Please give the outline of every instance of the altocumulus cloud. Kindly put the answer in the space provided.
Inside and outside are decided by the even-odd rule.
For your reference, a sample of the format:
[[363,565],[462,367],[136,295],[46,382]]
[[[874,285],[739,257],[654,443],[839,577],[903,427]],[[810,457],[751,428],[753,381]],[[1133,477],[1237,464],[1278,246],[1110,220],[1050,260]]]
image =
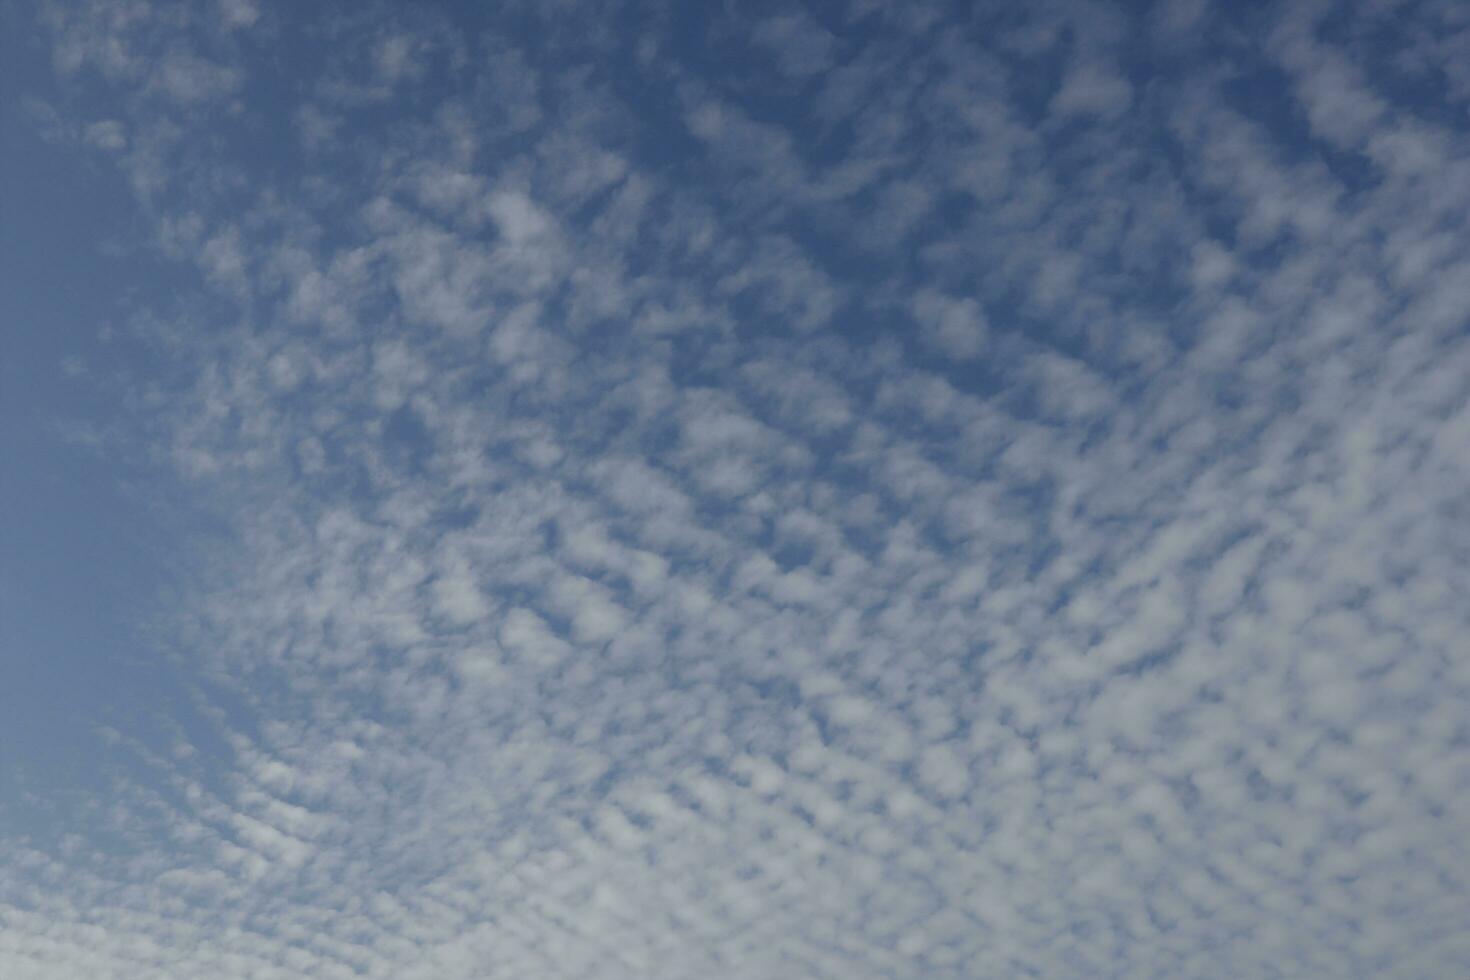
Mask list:
[[50,136],[118,174],[135,199],[137,241],[170,275],[115,343],[148,352],[99,371],[118,397],[101,450],[145,455],[214,514],[198,587],[150,617],[191,708],[149,730],[108,729],[121,764],[91,819],[65,835],[6,830],[0,876],[0,973],[8,980],[75,978],[531,978],[1470,977],[1470,92],[1470,24],[1460,3],[1047,3],[766,5],[161,3],[42,3],[11,20],[48,44],[56,78]]

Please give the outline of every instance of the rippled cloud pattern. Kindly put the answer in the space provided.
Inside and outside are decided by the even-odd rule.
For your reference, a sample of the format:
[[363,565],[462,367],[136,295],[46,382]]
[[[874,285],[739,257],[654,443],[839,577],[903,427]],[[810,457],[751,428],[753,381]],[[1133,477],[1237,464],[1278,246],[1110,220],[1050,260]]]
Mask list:
[[749,979],[1470,977],[1470,19],[1460,2],[778,4],[93,2],[22,4],[12,18],[46,50],[49,96],[28,102],[26,124],[127,188],[131,248],[162,270],[131,292],[131,314],[73,363],[111,401],[65,431],[147,473],[141,488],[193,509],[188,585],[140,611],[172,692],[130,724],[97,719],[103,764],[88,807],[61,807],[33,772],[26,806],[53,819],[0,821],[0,972],[7,980],[257,978]]

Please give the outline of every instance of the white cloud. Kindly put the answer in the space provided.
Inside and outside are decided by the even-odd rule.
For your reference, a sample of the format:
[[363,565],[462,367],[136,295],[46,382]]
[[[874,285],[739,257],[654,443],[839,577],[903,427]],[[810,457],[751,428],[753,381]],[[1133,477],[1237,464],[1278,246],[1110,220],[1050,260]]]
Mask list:
[[[358,20],[264,5],[219,6],[228,23],[331,40],[328,65],[297,65],[277,104],[257,103],[251,81],[275,64],[239,37],[142,3],[49,16],[61,75],[114,93],[67,124],[123,167],[165,252],[197,276],[182,309],[233,311],[207,326],[161,302],[126,444],[179,466],[224,530],[154,634],[180,652],[172,677],[194,695],[161,742],[116,726],[98,804],[47,827],[0,835],[15,860],[0,875],[0,973],[25,977],[900,976],[1446,976],[1464,973],[1467,670],[1463,485],[1470,350],[1463,335],[1466,136],[1368,67],[1334,21],[1237,22],[1226,8],[1174,2],[1149,14],[1155,40],[1192,38],[1187,57],[1136,60],[1121,13],[1084,3],[1029,6],[996,31],[878,4],[816,20],[792,14],[683,42],[653,13],[639,41],[601,12],[562,5],[459,25],[429,11]],[[309,134],[312,150],[268,166],[220,150],[273,120]],[[1269,60],[1293,79],[1265,112],[1241,103],[1237,81]],[[730,40],[769,52],[775,66],[705,63]],[[1409,31],[1399,61],[1441,57]],[[1365,166],[1305,150],[1321,139]]]
[[940,352],[957,360],[963,361],[975,359],[983,349],[988,331],[988,323],[980,304],[971,297],[956,298],[926,291],[921,293],[913,300],[913,313],[920,322],[925,340]]
[[804,12],[779,14],[762,20],[753,27],[751,33],[756,44],[770,51],[781,73],[797,78],[805,78],[823,73],[830,68],[835,56],[836,40],[833,35]]
[[1107,119],[1116,119],[1127,111],[1133,100],[1132,86],[1113,66],[1091,62],[1085,62],[1073,66],[1064,77],[1060,88],[1052,98],[1050,107],[1053,112],[1063,116],[1077,114],[1095,115]]
[[247,28],[255,24],[260,17],[261,13],[258,3],[253,0],[218,0],[217,6],[222,19],[229,28]]
[[474,579],[473,574],[467,566],[459,564],[440,574],[433,585],[436,610],[460,626],[483,620],[489,608]]
[[126,147],[127,143],[126,132],[122,124],[116,120],[102,120],[86,126],[85,135],[86,141],[99,148],[111,151],[120,150]]

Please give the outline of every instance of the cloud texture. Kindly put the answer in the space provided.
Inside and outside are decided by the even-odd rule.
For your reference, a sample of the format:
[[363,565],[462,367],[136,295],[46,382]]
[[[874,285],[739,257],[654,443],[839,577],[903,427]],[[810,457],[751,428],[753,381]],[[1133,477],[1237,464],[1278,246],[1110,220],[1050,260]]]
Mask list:
[[118,777],[57,831],[0,835],[0,972],[9,980],[80,978],[529,978],[1448,977],[1470,975],[1470,234],[1470,26],[1456,2],[885,5],[507,5],[497,14],[445,5],[98,2],[37,9],[59,80],[55,134],[123,174],[168,282],[115,344],[146,353],[108,365],[119,400],[105,442],[183,480],[218,527],[199,543],[200,585],[152,617],[181,694],[146,731],[107,729]]

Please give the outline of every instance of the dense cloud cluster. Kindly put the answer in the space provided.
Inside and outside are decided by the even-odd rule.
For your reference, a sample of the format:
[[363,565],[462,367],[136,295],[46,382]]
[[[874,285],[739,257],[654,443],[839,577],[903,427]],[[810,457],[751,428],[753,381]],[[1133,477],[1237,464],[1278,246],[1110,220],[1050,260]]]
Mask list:
[[155,455],[218,515],[201,586],[158,620],[191,707],[155,732],[108,731],[135,760],[84,831],[7,837],[0,877],[0,973],[7,978],[526,978],[1443,977],[1470,975],[1470,233],[1470,24],[1458,2],[1151,3],[704,5],[284,5],[98,0],[37,10],[60,79],[53,133],[125,174],[156,250],[189,283],[112,343],[150,353],[124,375],[106,445]]

